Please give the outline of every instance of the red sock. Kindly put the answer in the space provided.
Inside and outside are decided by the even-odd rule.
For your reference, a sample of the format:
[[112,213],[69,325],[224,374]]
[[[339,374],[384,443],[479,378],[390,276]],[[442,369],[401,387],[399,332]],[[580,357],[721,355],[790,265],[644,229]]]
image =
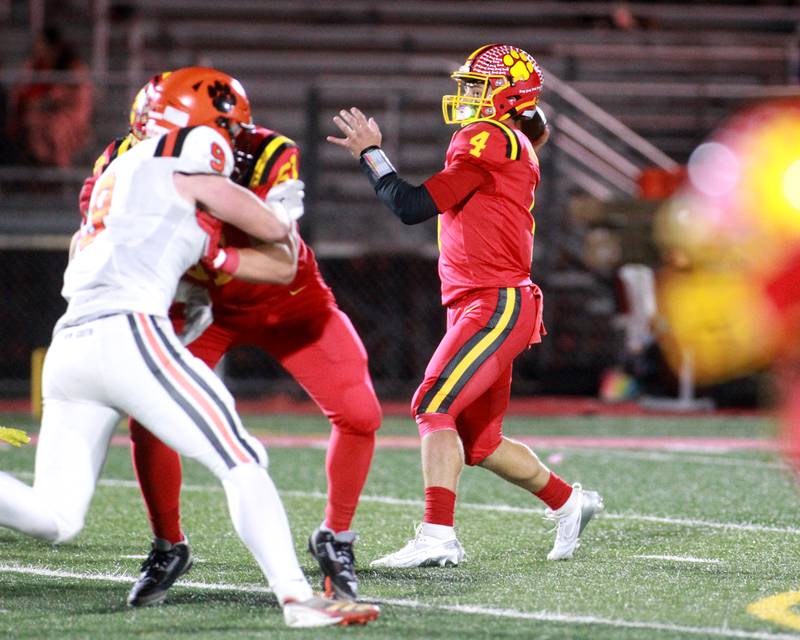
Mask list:
[[550,509],[555,510],[564,505],[569,498],[572,492],[572,487],[561,479],[558,475],[551,471],[549,480],[543,489],[534,494],[545,503]]
[[129,424],[131,439],[133,464],[148,513],[152,529],[155,537],[164,539],[174,544],[184,539],[180,524],[180,492],[182,477],[180,456],[135,421],[130,420]]
[[375,433],[371,431],[367,433],[346,432],[334,426],[330,437],[326,461],[326,471],[328,482],[328,501],[326,506],[325,523],[332,531],[337,532],[349,530],[370,467],[375,445]]
[[434,524],[448,526],[454,526],[454,515],[456,496],[454,492],[444,487],[439,486],[425,487],[425,511],[423,521],[429,524]]

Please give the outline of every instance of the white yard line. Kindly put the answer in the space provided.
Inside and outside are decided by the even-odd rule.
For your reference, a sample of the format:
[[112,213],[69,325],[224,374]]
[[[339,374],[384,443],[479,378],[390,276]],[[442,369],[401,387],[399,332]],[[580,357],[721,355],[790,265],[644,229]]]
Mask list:
[[786,465],[778,461],[772,462],[752,460],[736,457],[728,457],[724,456],[687,454],[682,452],[653,452],[607,449],[601,449],[575,448],[573,449],[559,449],[558,453],[569,456],[584,455],[594,458],[608,457],[671,463],[694,463],[706,465],[764,468],[771,469],[789,469]]
[[677,562],[701,564],[720,564],[722,560],[716,559],[699,558],[691,556],[656,555],[634,555],[633,558],[656,560],[661,560]]
[[[122,559],[126,559],[143,560],[149,556],[145,554],[127,554],[129,555],[124,555],[118,556]],[[192,553],[192,558],[194,563],[201,563],[205,561]]]
[[[599,517],[606,519],[663,524],[690,527],[695,527],[736,531],[774,533],[800,535],[800,528],[792,527],[778,527],[754,524],[745,524],[685,518],[678,518],[632,513],[617,513],[603,512]],[[544,514],[544,509],[499,504],[459,503],[458,508],[479,511],[513,513],[540,516]],[[387,496],[378,496],[362,495],[359,501],[424,509],[424,501],[416,499],[404,499]],[[100,479],[99,486],[139,489],[138,484],[135,480],[113,479]],[[282,496],[309,498],[326,500],[327,496],[324,492],[308,491],[290,491],[279,491]],[[211,492],[222,491],[221,485],[185,485],[181,486],[183,491]],[[32,478],[33,474],[29,472],[10,472],[20,478]]]
[[[574,615],[544,611],[536,611],[532,612],[465,605],[455,605],[422,603],[415,600],[393,599],[371,600],[384,605],[436,611],[444,611],[483,616],[549,622],[570,625],[579,624],[638,629],[720,637],[759,640],[798,640],[800,636],[792,634],[762,632],[720,627],[697,627],[685,625],[605,618],[594,616]],[[0,573],[7,573],[42,576],[47,578],[131,583],[136,577],[122,574],[83,573],[30,566],[0,565]],[[174,586],[195,589],[250,593],[269,593],[269,588],[262,585],[239,585],[223,583],[209,583],[178,581]]]
[[[16,565],[0,565],[0,573],[13,573],[31,575],[52,578],[112,582],[130,584],[139,576],[133,576],[122,573],[83,573],[58,569],[50,569],[43,567]],[[271,589],[264,585],[239,585],[220,583],[210,583],[180,580],[173,586],[181,586],[194,589],[204,590],[229,591],[255,593],[271,593]]]

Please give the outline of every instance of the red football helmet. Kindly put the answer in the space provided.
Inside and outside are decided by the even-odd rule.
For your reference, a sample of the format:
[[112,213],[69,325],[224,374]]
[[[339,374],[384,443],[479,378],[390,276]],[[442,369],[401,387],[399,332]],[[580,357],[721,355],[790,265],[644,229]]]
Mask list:
[[465,125],[478,119],[485,118],[501,121],[534,109],[543,85],[543,78],[540,68],[532,56],[520,48],[509,45],[491,44],[482,47],[470,54],[463,65],[451,75],[458,85],[457,95],[445,95],[442,100],[443,115],[446,123]]
[[172,129],[199,125],[207,125],[218,130],[232,142],[241,128],[248,128],[252,126],[250,106],[244,90],[239,81],[225,73],[215,69],[202,67],[186,67],[163,75],[150,102],[145,129],[147,137],[162,134]]
[[129,118],[129,125],[130,133],[139,141],[146,139],[146,125],[152,103],[157,94],[158,86],[162,80],[168,76],[172,72],[166,72],[153,76],[138,92],[131,106]]

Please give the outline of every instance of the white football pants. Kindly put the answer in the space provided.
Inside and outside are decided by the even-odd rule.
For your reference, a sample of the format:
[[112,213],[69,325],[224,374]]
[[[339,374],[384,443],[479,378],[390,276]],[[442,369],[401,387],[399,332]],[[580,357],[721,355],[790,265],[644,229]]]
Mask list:
[[304,600],[313,594],[299,566],[283,505],[266,470],[267,456],[263,446],[244,430],[229,392],[214,372],[181,345],[167,319],[131,313],[108,316],[57,332],[48,351],[43,370],[44,411],[36,454],[35,476],[33,488],[4,473],[0,473],[0,525],[55,542],[68,541],[80,532],[116,425],[124,414],[130,415],[182,456],[193,458],[207,467],[223,482],[234,527],[257,560],[281,603],[287,598]]

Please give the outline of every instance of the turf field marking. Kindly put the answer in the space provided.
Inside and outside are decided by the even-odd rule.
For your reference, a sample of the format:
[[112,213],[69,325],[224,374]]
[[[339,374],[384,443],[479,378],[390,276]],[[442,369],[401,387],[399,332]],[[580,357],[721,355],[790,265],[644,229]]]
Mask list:
[[[507,609],[499,609],[475,606],[422,603],[415,600],[391,599],[366,600],[385,605],[433,611],[445,611],[491,617],[496,617],[568,624],[600,625],[610,627],[639,629],[730,638],[760,640],[798,640],[800,636],[793,634],[782,634],[718,627],[698,627],[670,624],[565,614],[546,611],[530,612]],[[83,573],[30,566],[12,565],[0,565],[0,573],[12,573],[62,579],[131,583],[136,577],[122,574]],[[271,589],[262,585],[237,585],[225,583],[209,583],[182,581],[178,580],[174,586],[195,589],[248,593],[269,593]]]
[[795,591],[793,592],[784,592],[767,597],[750,604],[747,608],[748,613],[761,619],[797,630],[800,630],[800,616],[791,609],[800,603],[800,592]]
[[[0,573],[13,573],[53,578],[96,581],[101,581],[130,584],[139,577],[121,573],[106,574],[102,573],[82,573],[57,569],[50,569],[43,567],[16,565],[0,565]],[[205,590],[263,593],[271,593],[271,589],[264,585],[237,585],[222,583],[210,583],[191,581],[177,581],[174,586],[181,586],[194,589]]]
[[586,455],[594,457],[617,457],[641,460],[672,463],[691,463],[728,466],[765,468],[774,469],[787,469],[786,465],[780,462],[759,461],[733,457],[693,455],[681,452],[652,452],[606,449],[601,450],[593,449],[577,449],[560,450],[561,454],[567,453],[571,456],[578,455]]
[[700,558],[689,556],[656,555],[635,555],[632,557],[642,559],[661,560],[690,563],[703,564],[718,564],[722,562],[718,559],[712,559]]
[[[764,438],[724,437],[638,436],[590,436],[518,435],[513,438],[536,449],[629,449],[703,453],[724,452],[735,450],[758,451],[774,451],[779,448],[775,440]],[[327,448],[329,436],[322,434],[255,434],[258,440],[270,448]],[[379,435],[376,438],[376,447],[386,449],[419,449],[419,436]],[[120,434],[112,436],[111,445],[128,447],[130,443],[129,436]],[[38,444],[38,433],[31,436],[31,444]]]
[[[800,534],[800,528],[790,527],[777,527],[764,525],[735,523],[630,513],[617,513],[603,512],[600,518],[604,519],[643,522],[691,527],[701,527],[724,530],[788,534],[795,535]],[[521,507],[499,504],[460,503],[458,508],[481,511],[536,515],[540,516],[544,514],[544,508]],[[405,499],[388,496],[378,496],[362,495],[359,501],[424,509],[424,502],[418,499]],[[284,490],[278,492],[283,496],[328,500],[325,492]],[[135,480],[113,479],[101,479],[98,484],[102,486],[138,489],[139,485]],[[187,484],[182,486],[182,491],[192,491],[205,492],[222,491],[221,485],[193,485]],[[11,472],[14,476],[32,478],[33,472]]]
[[[129,554],[125,555],[118,556],[122,559],[126,559],[143,560],[148,558],[149,556],[145,554]],[[205,561],[192,553],[192,558],[194,563],[201,563]]]

